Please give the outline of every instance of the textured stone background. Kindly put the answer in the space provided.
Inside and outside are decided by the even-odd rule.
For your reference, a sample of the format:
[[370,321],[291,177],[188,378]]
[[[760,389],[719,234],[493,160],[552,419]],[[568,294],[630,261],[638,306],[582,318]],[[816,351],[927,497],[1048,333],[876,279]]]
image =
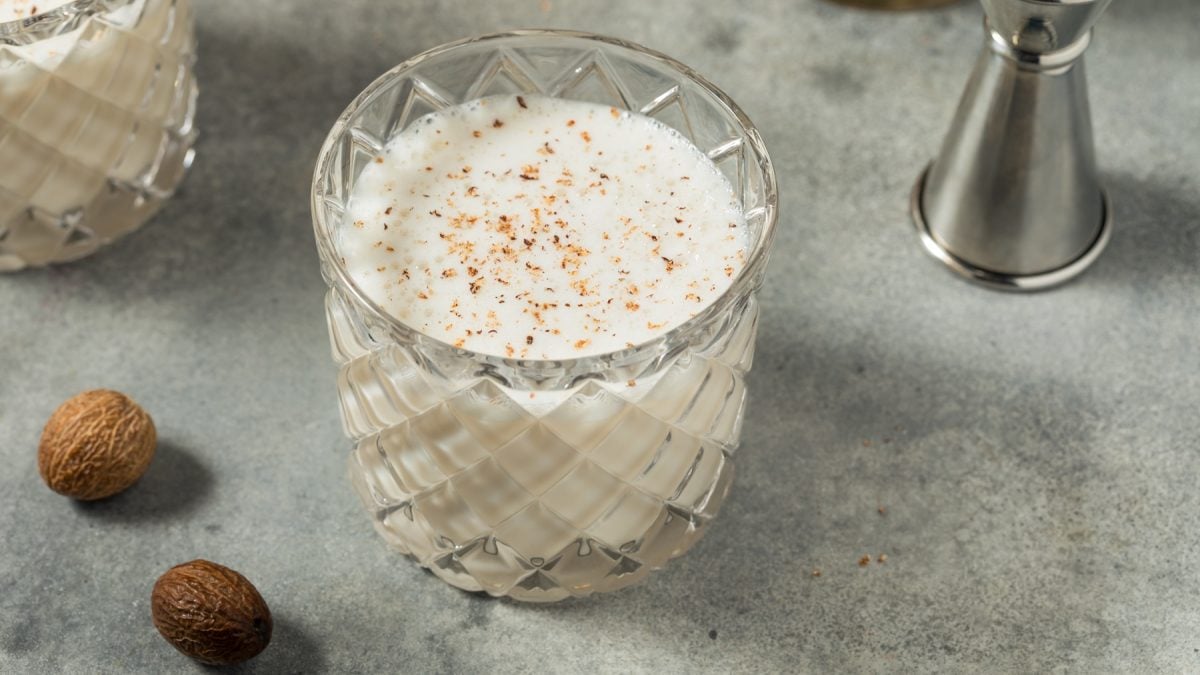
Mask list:
[[[734,3],[565,1],[199,0],[201,139],[197,163],[178,197],[145,229],[82,263],[0,278],[0,672],[201,672],[160,640],[149,621],[148,594],[155,577],[172,564],[202,556],[230,565],[255,580],[277,617],[275,643],[244,672],[969,670],[1194,671],[1200,668],[1200,344],[1200,3],[1186,0],[1115,2],[1088,57],[1098,152],[1116,207],[1118,227],[1109,250],[1089,274],[1062,290],[1028,297],[989,293],[955,280],[922,254],[905,212],[908,188],[941,139],[981,37],[976,4],[904,15],[855,11],[810,0]],[[722,516],[696,550],[637,589],[584,602],[542,608],[485,600],[453,591],[383,547],[348,487],[307,204],[308,184],[318,145],[337,114],[374,76],[420,50],[470,34],[523,26],[573,27],[621,36],[670,53],[697,68],[738,100],[760,127],[776,162],[784,202],[778,242],[769,277],[738,480]],[[62,398],[98,385],[124,390],[145,404],[160,426],[161,452],[144,480],[127,493],[99,504],[76,505],[47,491],[37,478],[35,455],[40,426]],[[888,561],[859,568],[858,558],[883,553]]]

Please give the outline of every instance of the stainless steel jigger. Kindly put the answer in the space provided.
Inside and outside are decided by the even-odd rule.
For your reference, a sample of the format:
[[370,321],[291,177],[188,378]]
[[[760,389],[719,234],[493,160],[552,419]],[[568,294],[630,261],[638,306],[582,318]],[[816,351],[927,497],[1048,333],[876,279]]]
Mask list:
[[972,280],[994,288],[1024,291],[1042,289],[1067,281],[1083,271],[1099,256],[1111,234],[1112,209],[1097,177],[1088,100],[1082,56],[1090,41],[1091,27],[1112,0],[981,0],[986,14],[986,46],[973,71],[940,154],[920,178],[911,196],[911,211],[926,249],[956,272]]

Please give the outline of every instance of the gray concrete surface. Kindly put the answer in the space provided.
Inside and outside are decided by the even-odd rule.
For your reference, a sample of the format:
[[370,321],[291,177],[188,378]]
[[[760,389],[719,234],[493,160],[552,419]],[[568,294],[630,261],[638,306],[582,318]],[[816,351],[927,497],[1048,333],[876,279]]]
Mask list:
[[[149,620],[148,594],[156,575],[175,563],[202,556],[238,568],[258,585],[278,620],[274,643],[243,672],[1200,671],[1200,192],[1200,4],[1185,0],[1116,2],[1101,25],[1089,64],[1099,157],[1116,206],[1118,228],[1109,250],[1091,272],[1069,287],[1036,296],[1005,296],[962,284],[924,256],[907,221],[908,187],[939,142],[978,45],[980,10],[972,3],[916,14],[867,13],[811,1],[728,3],[659,2],[290,0],[286,2],[199,0],[200,156],[180,195],[143,231],[79,264],[0,278],[0,672],[201,672],[159,638]],[[769,277],[738,480],[722,515],[699,547],[641,587],[587,602],[535,608],[455,592],[384,548],[348,488],[307,206],[308,181],[318,144],[343,106],[378,73],[427,47],[471,34],[518,26],[576,27],[629,38],[680,57],[727,90],[761,127],[778,167],[784,210]],[[160,455],[137,487],[104,503],[77,505],[48,491],[36,476],[36,444],[42,423],[60,401],[79,390],[102,386],[125,390],[147,406],[161,430]],[[861,555],[886,557],[860,568]]]

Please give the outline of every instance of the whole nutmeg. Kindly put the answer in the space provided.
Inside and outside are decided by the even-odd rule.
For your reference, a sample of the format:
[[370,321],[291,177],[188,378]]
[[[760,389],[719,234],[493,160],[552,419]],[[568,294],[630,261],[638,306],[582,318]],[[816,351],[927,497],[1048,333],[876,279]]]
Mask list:
[[231,665],[250,659],[265,649],[271,638],[273,624],[269,608],[255,587],[244,576],[224,566],[204,560],[195,560],[172,568],[158,579],[152,591],[151,608],[154,625],[163,637],[179,651],[196,660],[209,665]]
[[119,392],[108,390],[94,390],[81,393],[64,402],[53,414],[43,429],[38,451],[38,469],[45,483],[55,492],[81,500],[96,500],[111,496],[128,488],[142,476],[153,458],[157,440],[155,426],[149,415],[131,399]]

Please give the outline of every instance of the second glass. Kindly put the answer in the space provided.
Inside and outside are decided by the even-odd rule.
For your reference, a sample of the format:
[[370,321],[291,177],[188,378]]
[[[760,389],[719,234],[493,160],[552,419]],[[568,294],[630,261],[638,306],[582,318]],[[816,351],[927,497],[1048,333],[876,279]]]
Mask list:
[[174,191],[193,159],[193,127],[197,90],[193,72],[195,45],[191,0],[76,0],[24,18],[0,23],[0,272],[78,259],[145,223]]
[[[751,364],[758,314],[756,292],[762,281],[776,221],[777,201],[773,170],[760,137],[742,111],[722,92],[677,61],[627,42],[574,32],[522,31],[472,39],[432,49],[391,70],[368,87],[339,118],[320,152],[312,192],[314,226],[328,291],[326,306],[345,431],[356,443],[350,462],[351,479],[384,539],[455,587],[532,601],[550,601],[625,587],[689,549],[700,538],[723,502],[733,477],[732,455],[738,444],[745,403],[744,377]],[[599,103],[648,115],[679,131],[708,155],[733,185],[753,240],[744,267],[726,292],[692,318],[658,338],[618,352],[558,361],[504,358],[461,349],[418,332],[385,313],[350,279],[339,247],[346,209],[357,177],[397,133],[431,111],[496,94],[534,94]]]

